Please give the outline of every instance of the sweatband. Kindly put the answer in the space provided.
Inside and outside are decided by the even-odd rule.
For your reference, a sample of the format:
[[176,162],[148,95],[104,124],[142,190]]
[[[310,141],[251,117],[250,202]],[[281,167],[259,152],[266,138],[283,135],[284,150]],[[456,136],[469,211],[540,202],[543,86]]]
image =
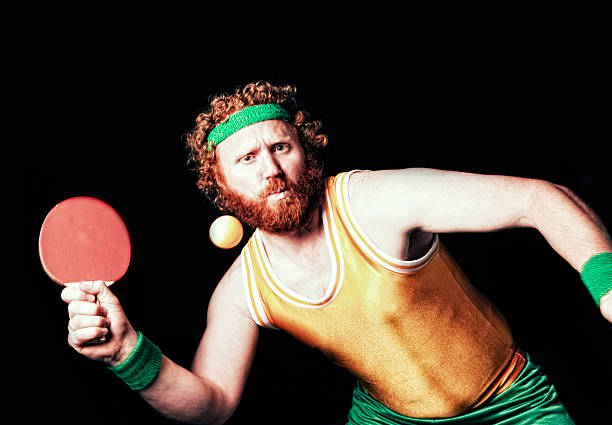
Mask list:
[[586,287],[595,301],[598,307],[600,306],[600,298],[610,291],[612,288],[612,252],[602,252],[591,257],[583,267],[580,273],[581,278]]
[[160,349],[138,330],[138,339],[136,345],[126,359],[121,364],[108,368],[120,378],[133,390],[142,390],[149,386],[155,379],[158,375],[161,367],[162,354]]
[[212,129],[207,138],[208,141],[207,150],[210,151],[226,138],[241,129],[255,123],[268,120],[274,120],[278,119],[286,121],[290,120],[291,114],[281,106],[277,104],[261,104],[247,107],[233,114],[225,121],[220,123]]

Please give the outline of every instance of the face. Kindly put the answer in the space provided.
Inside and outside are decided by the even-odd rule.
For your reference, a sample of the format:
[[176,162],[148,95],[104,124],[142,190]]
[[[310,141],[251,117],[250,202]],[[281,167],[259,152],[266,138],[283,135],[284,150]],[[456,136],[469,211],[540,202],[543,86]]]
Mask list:
[[308,164],[305,153],[294,127],[280,120],[270,120],[251,125],[231,135],[217,146],[217,159],[220,166],[220,172],[217,179],[224,200],[225,208],[251,227],[273,232],[287,232],[304,228],[311,213],[318,204],[318,196],[321,179],[321,172],[317,164]]

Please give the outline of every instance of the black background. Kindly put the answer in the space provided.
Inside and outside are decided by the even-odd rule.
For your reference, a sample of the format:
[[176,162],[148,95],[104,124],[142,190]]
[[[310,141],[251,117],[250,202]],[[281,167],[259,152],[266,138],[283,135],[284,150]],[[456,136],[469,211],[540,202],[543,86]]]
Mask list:
[[[82,358],[66,344],[67,310],[60,298],[61,288],[45,276],[37,255],[38,231],[47,212],[59,201],[78,194],[99,197],[114,206],[125,220],[132,239],[133,258],[126,276],[113,287],[132,321],[174,361],[188,368],[205,326],[205,313],[212,290],[242,246],[223,252],[208,240],[208,227],[217,216],[195,188],[195,175],[187,169],[183,138],[211,96],[260,79],[296,84],[305,104],[330,137],[327,174],[353,169],[427,167],[540,178],[568,186],[590,204],[609,227],[612,222],[610,159],[604,148],[610,144],[611,40],[600,33],[576,31],[570,24],[559,32],[514,22],[499,30],[495,22],[478,30],[469,25],[406,31],[396,22],[393,31],[372,36],[366,25],[356,34],[338,32],[332,36],[293,38],[288,28],[274,31],[242,31],[234,38],[225,37],[228,28],[210,29],[203,22],[201,35],[186,37],[153,24],[138,28],[110,20],[91,29],[85,18],[76,26],[25,24],[4,40],[4,101],[6,106],[2,160],[5,221],[2,360],[5,395],[1,414],[6,423],[168,423],[101,365]],[[547,372],[578,424],[604,423],[609,416],[612,346],[612,326],[601,317],[578,277],[535,230],[524,229],[485,234],[443,234],[442,238],[474,284],[497,304],[510,322],[517,340]],[[330,364],[324,357],[279,332],[263,331],[242,403],[229,423],[324,424],[343,421],[350,406],[353,378]],[[321,29],[326,23],[313,21],[309,30]]]

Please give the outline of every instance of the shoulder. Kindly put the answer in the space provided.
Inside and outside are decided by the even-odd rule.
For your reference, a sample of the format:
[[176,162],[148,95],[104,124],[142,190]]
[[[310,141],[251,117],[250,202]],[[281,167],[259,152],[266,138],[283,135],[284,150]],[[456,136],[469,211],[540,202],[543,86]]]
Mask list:
[[423,219],[429,212],[430,203],[428,199],[434,192],[441,193],[448,191],[448,175],[445,171],[426,168],[407,168],[403,169],[369,170],[351,173],[345,191],[350,207],[355,218],[361,225],[364,231],[371,234],[372,238],[381,240],[389,239],[388,232],[401,235],[398,240],[401,245],[403,238],[422,227]]
[[403,185],[413,183],[417,183],[420,179],[443,175],[446,171],[427,168],[419,168],[390,169],[380,170],[355,170],[350,172],[349,183],[349,189],[355,193],[368,192],[372,193],[372,189],[392,189],[395,185],[399,184]]
[[354,214],[365,217],[371,215],[381,218],[400,207],[400,204],[411,198],[415,200],[418,195],[419,182],[424,176],[433,174],[434,170],[419,168],[407,168],[409,169],[373,170],[358,170],[349,174],[345,190]]
[[416,167],[412,168],[366,171],[356,172],[350,175],[347,187],[352,207],[356,210],[367,210],[375,206],[383,214],[401,210],[404,215],[413,211],[423,213],[423,208],[428,208],[432,204],[431,200],[446,199],[447,195],[472,187],[477,184],[486,185],[491,185],[499,180],[499,176],[487,176],[463,172]]
[[418,257],[422,250],[429,247],[433,238],[433,234],[421,230],[418,218],[418,213],[422,208],[421,182],[424,174],[430,173],[430,170],[421,168],[395,170],[378,170],[356,171],[349,174],[349,179],[343,188],[348,210],[356,223],[355,231],[361,234],[362,240],[369,241],[370,247],[375,247],[394,259],[407,260]]

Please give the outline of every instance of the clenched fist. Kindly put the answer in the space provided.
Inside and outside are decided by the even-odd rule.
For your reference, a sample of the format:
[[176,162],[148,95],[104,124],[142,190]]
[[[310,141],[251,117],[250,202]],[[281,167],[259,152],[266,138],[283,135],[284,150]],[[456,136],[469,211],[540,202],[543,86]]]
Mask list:
[[[101,361],[110,366],[115,366],[121,363],[129,354],[135,345],[138,337],[137,333],[128,320],[117,298],[110,290],[103,281],[72,283],[64,288],[61,294],[62,300],[68,304],[69,321],[68,326],[68,343],[79,353],[93,360]],[[101,337],[105,337],[104,342],[97,342]]]

